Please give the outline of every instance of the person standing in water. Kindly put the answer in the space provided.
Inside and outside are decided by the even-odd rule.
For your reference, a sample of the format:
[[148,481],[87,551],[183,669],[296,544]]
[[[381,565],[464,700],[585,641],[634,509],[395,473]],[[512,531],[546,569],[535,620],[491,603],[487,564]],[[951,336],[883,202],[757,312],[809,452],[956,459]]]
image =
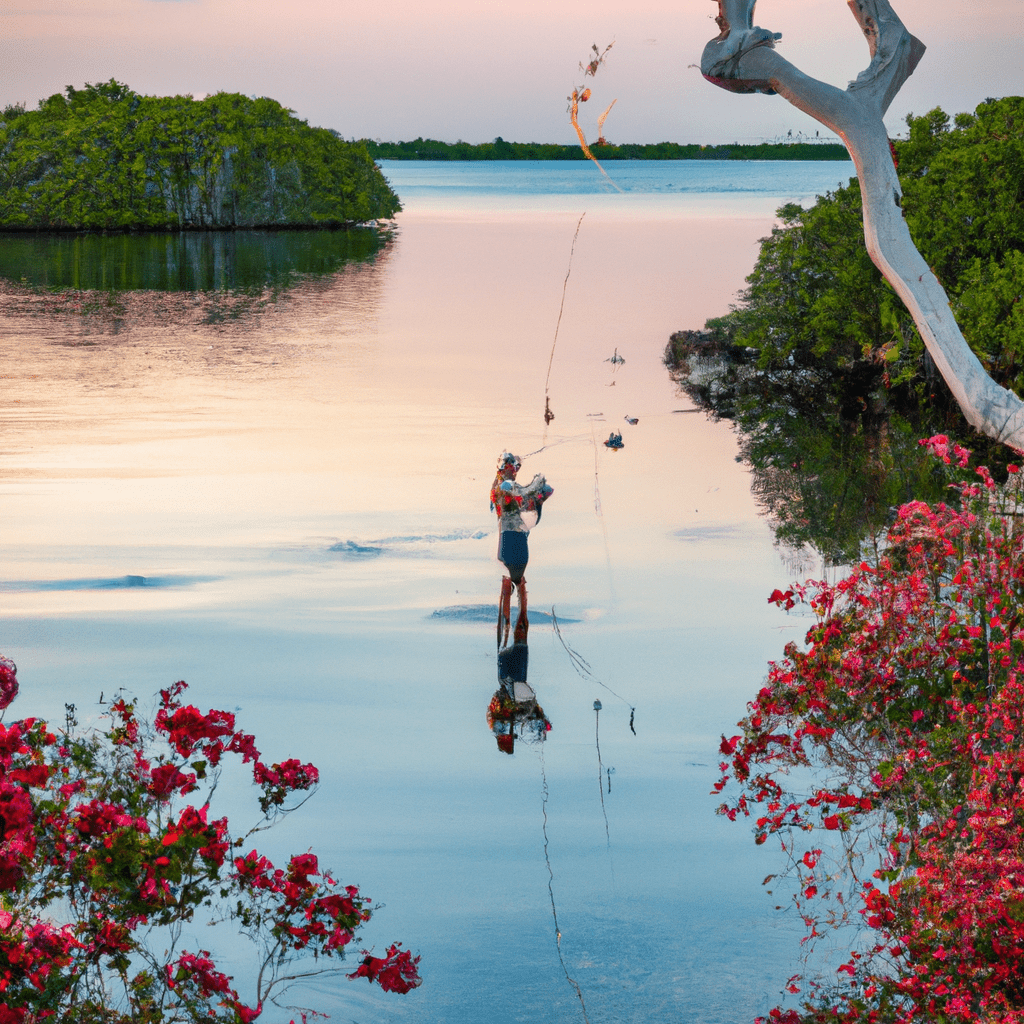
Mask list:
[[496,476],[491,491],[491,510],[497,514],[499,523],[498,559],[502,562],[508,573],[502,580],[498,627],[500,647],[503,620],[507,639],[510,616],[511,591],[513,586],[517,588],[519,599],[519,618],[516,628],[527,625],[527,603],[524,573],[529,560],[528,543],[529,530],[523,519],[523,512],[535,512],[539,523],[543,504],[553,492],[542,475],[535,475],[530,484],[525,487],[516,482],[516,476],[521,466],[521,459],[505,451],[498,460]]

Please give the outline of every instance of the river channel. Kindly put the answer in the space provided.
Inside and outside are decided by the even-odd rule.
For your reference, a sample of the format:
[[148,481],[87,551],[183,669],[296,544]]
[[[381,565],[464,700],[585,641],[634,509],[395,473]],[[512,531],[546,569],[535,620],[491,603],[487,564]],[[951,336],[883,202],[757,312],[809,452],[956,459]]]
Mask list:
[[[52,258],[6,252],[0,288],[0,652],[17,661],[22,695],[7,714],[63,719],[65,702],[86,724],[120,686],[144,698],[179,678],[201,708],[233,709],[269,759],[299,758],[319,766],[323,785],[265,844],[272,858],[312,847],[337,874],[384,904],[362,938],[379,949],[397,939],[421,955],[424,984],[407,997],[341,979],[313,985],[293,999],[339,1021],[510,1024],[517,1020],[739,1024],[779,1002],[779,991],[796,968],[800,923],[774,912],[761,880],[778,866],[748,831],[714,815],[718,741],[758,689],[768,661],[806,629],[806,621],[772,607],[766,597],[795,570],[758,514],[734,436],[679,396],[661,363],[667,337],[727,311],[783,201],[811,200],[852,174],[852,165],[820,164],[639,164],[607,169],[623,192],[612,190],[590,165],[385,164],[386,173],[405,205],[388,240],[375,252],[317,250],[315,267],[273,252],[274,276],[241,280],[221,256],[188,253],[197,275],[30,280],[26,270]],[[543,473],[555,490],[530,538],[529,680],[552,726],[544,741],[519,743],[503,754],[485,716],[497,685],[494,613],[502,570],[496,560],[496,522],[487,505],[497,457],[505,449],[526,456],[521,477]],[[245,787],[224,789],[245,817]],[[618,451],[602,442],[621,431]]]

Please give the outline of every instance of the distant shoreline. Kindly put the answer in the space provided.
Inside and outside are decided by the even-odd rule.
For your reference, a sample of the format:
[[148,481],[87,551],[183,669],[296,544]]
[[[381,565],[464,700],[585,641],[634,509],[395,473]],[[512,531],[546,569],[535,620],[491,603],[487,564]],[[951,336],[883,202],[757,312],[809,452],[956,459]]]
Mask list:
[[[655,144],[593,145],[592,150],[599,160],[748,160],[848,161],[850,157],[843,144],[798,142],[788,143],[735,144],[714,146],[664,142]],[[410,142],[386,142],[361,139],[373,160],[446,161],[549,160],[587,160],[586,156],[578,145],[564,145],[549,143],[523,143],[507,142],[499,137],[490,143],[472,144],[461,142],[451,143],[419,138]]]

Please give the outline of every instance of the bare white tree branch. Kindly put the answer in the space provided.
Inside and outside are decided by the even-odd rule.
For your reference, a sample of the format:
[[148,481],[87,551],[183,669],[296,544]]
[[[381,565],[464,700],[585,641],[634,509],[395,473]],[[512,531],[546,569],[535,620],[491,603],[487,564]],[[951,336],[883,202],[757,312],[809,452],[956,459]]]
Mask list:
[[844,91],[805,75],[776,52],[775,44],[781,35],[752,25],[755,0],[718,0],[720,35],[706,45],[700,67],[707,80],[730,91],[777,93],[834,131],[843,140],[854,162],[861,187],[865,237],[869,255],[909,309],[927,348],[968,421],[980,431],[1020,451],[1024,451],[1024,404],[1017,395],[993,382],[967,344],[952,314],[947,294],[914,245],[902,213],[902,193],[883,120],[884,113],[925,52],[925,46],[908,32],[887,0],[847,0],[867,40],[871,64]]

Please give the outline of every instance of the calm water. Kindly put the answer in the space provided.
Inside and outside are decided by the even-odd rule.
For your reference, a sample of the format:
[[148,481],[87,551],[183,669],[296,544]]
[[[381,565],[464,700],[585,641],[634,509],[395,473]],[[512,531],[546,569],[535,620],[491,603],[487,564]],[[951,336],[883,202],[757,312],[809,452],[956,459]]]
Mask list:
[[447,162],[380,161],[383,168],[409,209],[454,212],[460,210],[556,210],[569,208],[567,202],[586,203],[606,213],[614,210],[647,216],[684,214],[688,218],[711,215],[765,215],[787,200],[806,200],[846,182],[854,173],[852,162],[806,162],[710,161],[606,161],[603,175],[588,161],[503,161]]
[[[777,864],[744,830],[713,815],[718,736],[739,718],[771,659],[806,625],[768,606],[767,594],[792,576],[759,518],[728,425],[709,423],[674,392],[660,361],[668,335],[728,308],[780,203],[832,187],[851,172],[847,165],[757,165],[748,193],[676,188],[685,165],[609,167],[626,192],[605,191],[592,167],[564,188],[565,167],[387,164],[386,171],[407,205],[393,237],[374,259],[303,276],[283,294],[215,292],[33,293],[2,285],[0,649],[19,663],[18,714],[62,717],[66,700],[97,716],[99,695],[125,685],[142,696],[184,677],[197,705],[234,708],[272,760],[293,755],[319,764],[322,791],[265,844],[272,858],[314,846],[322,862],[384,904],[365,934],[366,946],[399,940],[422,954],[423,988],[401,999],[344,980],[323,982],[296,999],[344,1021],[475,1022],[582,1021],[582,1008],[559,963],[551,906],[554,898],[566,966],[581,985],[589,1021],[741,1022],[774,1005],[796,957],[797,923],[775,915],[760,882]],[[530,541],[530,681],[554,727],[546,743],[500,754],[484,717],[497,680],[492,612],[501,578],[487,494],[501,450],[529,453],[522,473],[544,472],[556,491]],[[542,613],[553,608],[590,673],[579,674]],[[573,234],[580,225],[554,355],[552,349]],[[600,443],[615,428],[626,446],[614,453]],[[552,425],[542,419],[549,362]],[[230,806],[243,806],[244,787],[226,786]]]

